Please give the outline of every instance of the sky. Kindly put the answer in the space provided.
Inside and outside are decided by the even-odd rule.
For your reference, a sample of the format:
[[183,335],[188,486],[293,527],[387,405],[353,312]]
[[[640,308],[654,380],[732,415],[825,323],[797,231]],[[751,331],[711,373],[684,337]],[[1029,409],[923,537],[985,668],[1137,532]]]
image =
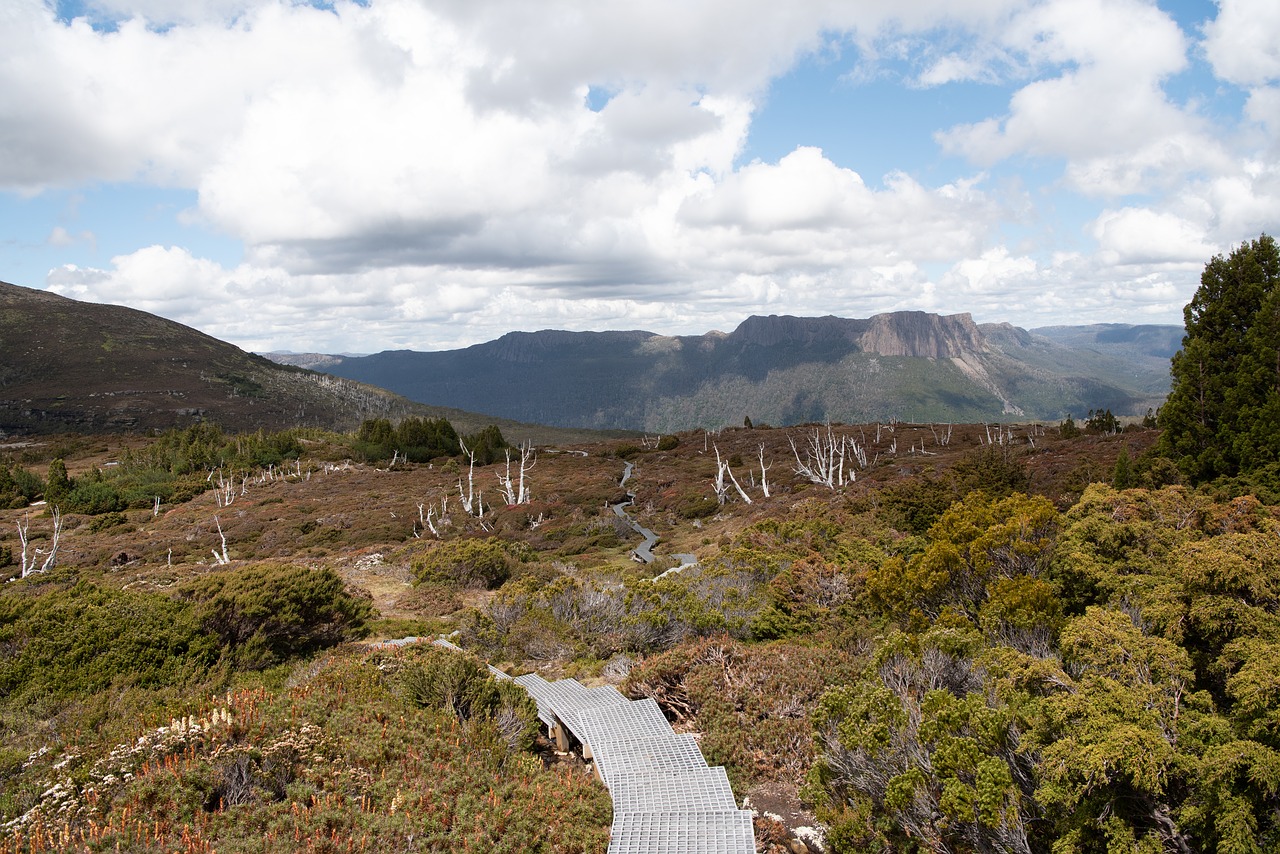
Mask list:
[[462,348],[512,331],[642,329],[669,335],[730,331],[751,314],[862,316],[917,309],[1025,327],[1099,322],[1179,323],[1205,262],[1280,223],[1280,4],[1272,0],[1036,0],[377,0],[322,2],[268,0],[3,0],[0,16],[0,281],[157,313],[250,350],[341,353]]

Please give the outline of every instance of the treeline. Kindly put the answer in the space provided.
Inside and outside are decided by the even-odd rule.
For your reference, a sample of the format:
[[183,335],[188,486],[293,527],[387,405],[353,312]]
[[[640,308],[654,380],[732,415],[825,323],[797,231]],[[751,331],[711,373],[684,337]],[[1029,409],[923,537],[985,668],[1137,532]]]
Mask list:
[[367,462],[384,462],[397,459],[409,462],[425,463],[440,457],[454,457],[465,453],[474,454],[476,465],[486,465],[498,460],[504,451],[511,447],[494,424],[474,434],[461,437],[448,420],[408,417],[394,425],[386,418],[366,419],[349,442],[352,455]]
[[306,450],[317,456],[334,459],[350,458],[369,463],[402,462],[426,463],[441,457],[458,457],[466,451],[474,454],[477,466],[496,462],[510,446],[498,428],[492,425],[472,435],[460,437],[448,420],[409,417],[394,425],[386,419],[369,419],[351,434],[331,434],[318,431],[295,430],[230,434],[207,422],[161,433],[139,448],[126,450],[111,466],[93,469],[73,478],[60,457],[48,464],[43,477],[25,466],[0,459],[0,509],[19,509],[41,499],[67,513],[97,515],[150,507],[158,500],[165,504],[182,503],[218,484],[217,472],[227,479],[296,463]]

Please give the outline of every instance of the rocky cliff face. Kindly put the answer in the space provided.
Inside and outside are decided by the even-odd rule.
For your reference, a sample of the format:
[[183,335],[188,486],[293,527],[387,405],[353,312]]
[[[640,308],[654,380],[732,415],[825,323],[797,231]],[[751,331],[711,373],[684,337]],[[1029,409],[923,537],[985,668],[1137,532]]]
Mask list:
[[832,317],[753,316],[743,322],[730,338],[736,342],[760,346],[793,345],[811,346],[817,343],[847,343],[850,348],[879,355],[939,359],[948,359],[987,351],[987,344],[981,331],[968,313],[944,316],[917,311],[904,311],[877,315],[869,319],[851,319]]
[[933,359],[948,359],[984,352],[987,348],[983,335],[968,313],[947,316],[911,311],[878,315],[871,318],[867,330],[858,338],[858,345],[863,351],[886,356],[898,356]]

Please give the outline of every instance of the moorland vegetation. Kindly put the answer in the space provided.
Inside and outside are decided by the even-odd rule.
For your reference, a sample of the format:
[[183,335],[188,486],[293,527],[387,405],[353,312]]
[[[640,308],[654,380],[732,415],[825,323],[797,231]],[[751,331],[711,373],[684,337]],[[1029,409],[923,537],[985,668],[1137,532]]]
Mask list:
[[[806,803],[832,851],[1261,852],[1280,849],[1280,502],[1274,434],[1250,429],[1277,406],[1276,330],[1275,244],[1266,236],[1207,266],[1167,411],[1127,426],[1103,408],[1056,425],[820,424],[732,429],[543,449],[529,463],[495,431],[461,437],[446,423],[368,421],[349,435],[309,429],[232,436],[207,425],[150,437],[68,437],[6,448],[0,480],[0,559],[9,581],[0,592],[0,850],[266,850],[604,851],[610,799],[576,762],[548,750],[527,697],[492,678],[483,664],[617,683],[629,697],[653,697],[677,727],[697,732],[709,763],[726,765],[738,796]],[[1255,292],[1228,324],[1196,323],[1240,288]],[[376,640],[447,633],[468,655]],[[656,562],[634,561],[634,519],[661,537]],[[756,832],[762,850],[783,850],[788,828],[762,814]],[[517,504],[500,498],[518,466],[531,485]],[[1189,411],[1188,399],[1221,402]]]

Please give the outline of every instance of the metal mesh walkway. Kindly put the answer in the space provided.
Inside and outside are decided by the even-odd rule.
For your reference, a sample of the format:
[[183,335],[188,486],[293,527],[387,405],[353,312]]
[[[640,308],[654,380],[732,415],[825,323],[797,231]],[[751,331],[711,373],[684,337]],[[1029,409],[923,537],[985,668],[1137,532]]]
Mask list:
[[532,695],[539,707],[539,715],[553,734],[566,728],[583,746],[584,758],[592,759],[615,804],[608,854],[648,854],[702,852],[709,854],[754,854],[755,844],[751,812],[739,810],[723,767],[709,768],[692,734],[676,734],[654,700],[629,701],[613,687],[588,688],[571,679],[548,682],[534,673],[514,679]]
[[[559,746],[567,750],[569,735],[583,744],[583,757],[594,761],[597,774],[609,790],[615,807],[608,854],[755,854],[755,840],[751,812],[738,809],[724,767],[708,767],[693,735],[676,734],[653,699],[630,701],[613,687],[589,688],[570,678],[551,682],[531,673],[513,679],[535,699],[539,717]],[[488,670],[498,679],[511,678],[491,665]],[[462,651],[444,639],[434,642],[441,647]]]

